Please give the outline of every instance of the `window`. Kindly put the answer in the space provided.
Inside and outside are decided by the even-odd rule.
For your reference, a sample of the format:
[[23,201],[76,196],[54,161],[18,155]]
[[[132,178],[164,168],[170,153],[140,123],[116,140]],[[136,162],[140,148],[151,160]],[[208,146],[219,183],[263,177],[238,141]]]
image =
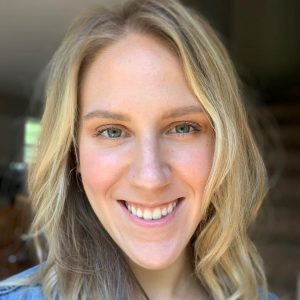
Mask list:
[[24,162],[28,163],[32,162],[33,158],[34,152],[36,149],[39,135],[40,131],[40,122],[39,120],[31,119],[26,119],[25,123],[24,146],[23,157]]

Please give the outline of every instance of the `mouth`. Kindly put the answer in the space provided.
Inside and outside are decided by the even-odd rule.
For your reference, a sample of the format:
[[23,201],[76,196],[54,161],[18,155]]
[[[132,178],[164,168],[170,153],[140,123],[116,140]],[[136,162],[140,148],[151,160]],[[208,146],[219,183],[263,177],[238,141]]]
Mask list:
[[128,211],[132,215],[142,220],[150,221],[153,220],[160,220],[165,218],[173,212],[179,204],[179,203],[185,198],[181,197],[173,201],[156,207],[150,208],[143,207],[123,200],[120,201],[123,205]]

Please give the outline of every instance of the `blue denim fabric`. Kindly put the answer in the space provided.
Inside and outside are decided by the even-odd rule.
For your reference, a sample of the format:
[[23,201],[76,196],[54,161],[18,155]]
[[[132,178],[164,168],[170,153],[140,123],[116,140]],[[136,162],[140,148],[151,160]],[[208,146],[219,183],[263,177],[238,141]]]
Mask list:
[[267,300],[280,300],[277,296],[271,293],[268,293],[268,295]]
[[[0,287],[0,300],[44,300],[42,289],[40,285],[32,286],[25,286],[17,287],[10,285],[6,285],[8,286],[4,286]],[[5,283],[8,280],[22,279],[31,276],[29,275],[34,275],[37,270],[38,270],[40,266],[36,266],[34,267],[29,269],[12,277],[11,277],[1,283]],[[279,300],[279,298],[273,294],[269,293],[268,296],[267,300]]]
[[15,280],[24,279],[31,276],[35,274],[40,267],[39,265],[38,265],[11,277],[0,283],[2,284],[6,282],[7,281],[9,281],[9,284],[4,286],[0,286],[0,300],[44,300],[42,289],[40,285],[32,286],[14,286],[10,283]]

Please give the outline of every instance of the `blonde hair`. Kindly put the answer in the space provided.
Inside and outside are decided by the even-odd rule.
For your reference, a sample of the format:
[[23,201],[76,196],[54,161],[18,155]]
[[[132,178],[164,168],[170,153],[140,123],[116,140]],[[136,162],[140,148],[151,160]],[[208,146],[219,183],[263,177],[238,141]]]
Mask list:
[[109,11],[95,9],[75,22],[52,60],[47,89],[47,100],[42,122],[42,131],[36,160],[29,178],[29,184],[34,210],[36,214],[31,231],[42,248],[42,254],[46,254],[46,260],[39,278],[42,283],[45,295],[49,299],[59,293],[62,299],[148,299],[126,262],[121,251],[104,229],[90,206],[76,172],[77,157],[78,95],[82,76],[99,52],[132,31],[156,36],[178,55],[190,87],[209,116],[213,125],[215,138],[215,149],[213,165],[203,198],[203,209],[206,213],[192,239],[195,257],[194,266],[196,275],[213,299],[260,299],[260,289],[265,292],[267,288],[262,262],[247,234],[248,228],[255,217],[266,192],[266,173],[264,165],[248,125],[247,118],[243,107],[234,69],[226,51],[213,30],[202,17],[173,0],[138,0],[127,3],[122,7]]

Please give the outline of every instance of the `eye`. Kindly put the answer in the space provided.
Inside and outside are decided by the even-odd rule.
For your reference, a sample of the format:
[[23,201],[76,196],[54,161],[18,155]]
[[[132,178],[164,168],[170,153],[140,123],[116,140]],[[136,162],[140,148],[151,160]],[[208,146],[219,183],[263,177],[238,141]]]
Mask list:
[[124,131],[119,128],[115,127],[108,127],[108,128],[97,130],[96,136],[103,136],[104,138],[113,139],[123,137],[127,136],[126,135],[126,133],[122,132]]
[[179,134],[179,135],[195,133],[200,131],[201,129],[201,127],[197,124],[188,122],[184,122],[179,124],[178,124],[172,128],[169,132],[175,134]]

